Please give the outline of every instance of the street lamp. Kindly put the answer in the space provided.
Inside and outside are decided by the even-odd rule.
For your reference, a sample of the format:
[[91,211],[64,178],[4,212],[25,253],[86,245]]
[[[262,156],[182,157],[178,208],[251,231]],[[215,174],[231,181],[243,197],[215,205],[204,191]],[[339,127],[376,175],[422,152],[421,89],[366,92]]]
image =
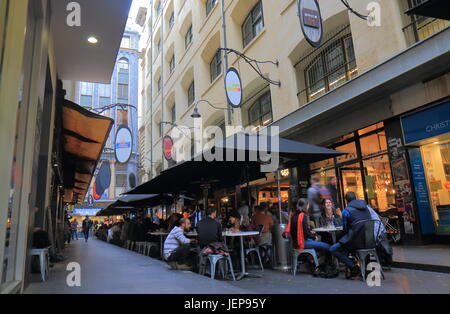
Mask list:
[[201,118],[201,115],[198,109],[198,105],[203,102],[208,104],[211,107],[218,110],[225,110],[230,111],[233,109],[229,108],[218,107],[209,102],[210,101],[204,100],[198,100],[195,104],[193,112],[191,115],[191,117],[195,119],[200,118]]

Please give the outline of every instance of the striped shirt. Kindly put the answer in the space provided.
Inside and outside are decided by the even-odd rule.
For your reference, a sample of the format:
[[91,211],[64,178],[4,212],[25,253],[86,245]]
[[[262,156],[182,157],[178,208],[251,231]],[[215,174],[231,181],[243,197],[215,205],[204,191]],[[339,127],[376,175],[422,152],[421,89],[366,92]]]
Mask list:
[[164,243],[164,256],[167,260],[174,250],[175,250],[181,245],[190,243],[190,240],[184,236],[184,234],[183,230],[179,227],[174,227],[167,237]]

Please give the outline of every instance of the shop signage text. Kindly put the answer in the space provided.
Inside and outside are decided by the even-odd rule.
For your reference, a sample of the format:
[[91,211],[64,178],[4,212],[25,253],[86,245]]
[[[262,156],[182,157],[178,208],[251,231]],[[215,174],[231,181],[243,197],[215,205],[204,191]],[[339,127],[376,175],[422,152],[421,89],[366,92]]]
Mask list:
[[441,104],[409,115],[402,118],[402,122],[405,140],[406,143],[408,144],[435,137],[450,132],[450,100]]

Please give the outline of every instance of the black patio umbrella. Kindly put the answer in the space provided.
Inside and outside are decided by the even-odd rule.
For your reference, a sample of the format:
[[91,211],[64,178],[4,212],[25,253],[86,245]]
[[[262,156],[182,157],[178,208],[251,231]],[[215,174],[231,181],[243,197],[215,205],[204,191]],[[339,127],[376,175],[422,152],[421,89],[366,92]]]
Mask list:
[[262,165],[268,166],[274,160],[273,172],[278,169],[294,167],[303,164],[311,163],[335,157],[344,153],[317,146],[272,136],[241,133],[237,133],[212,147],[194,156],[190,160],[179,163],[164,171],[157,177],[124,194],[166,193],[175,192],[199,194],[203,188],[224,188],[243,183],[264,177]]

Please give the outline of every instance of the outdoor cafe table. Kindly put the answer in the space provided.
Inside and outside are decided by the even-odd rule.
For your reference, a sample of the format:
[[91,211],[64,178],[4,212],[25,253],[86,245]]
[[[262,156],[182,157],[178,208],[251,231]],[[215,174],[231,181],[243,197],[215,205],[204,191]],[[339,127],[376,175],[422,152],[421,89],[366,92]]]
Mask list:
[[245,263],[244,240],[242,239],[246,236],[252,236],[259,235],[259,232],[257,231],[236,232],[231,232],[227,231],[229,232],[224,232],[221,234],[225,237],[240,237],[240,241],[241,251],[240,253],[241,257],[241,274],[235,279],[239,280],[246,276],[250,275],[246,272]]
[[160,236],[160,240],[161,242],[160,247],[161,259],[164,259],[163,251],[164,249],[164,237],[168,235],[168,233],[166,232],[150,232],[147,234],[155,236]]
[[321,228],[316,228],[311,230],[317,233],[325,232],[330,233],[331,233],[333,241],[333,243],[336,243],[336,232],[344,230],[343,229],[343,227],[319,227]]

